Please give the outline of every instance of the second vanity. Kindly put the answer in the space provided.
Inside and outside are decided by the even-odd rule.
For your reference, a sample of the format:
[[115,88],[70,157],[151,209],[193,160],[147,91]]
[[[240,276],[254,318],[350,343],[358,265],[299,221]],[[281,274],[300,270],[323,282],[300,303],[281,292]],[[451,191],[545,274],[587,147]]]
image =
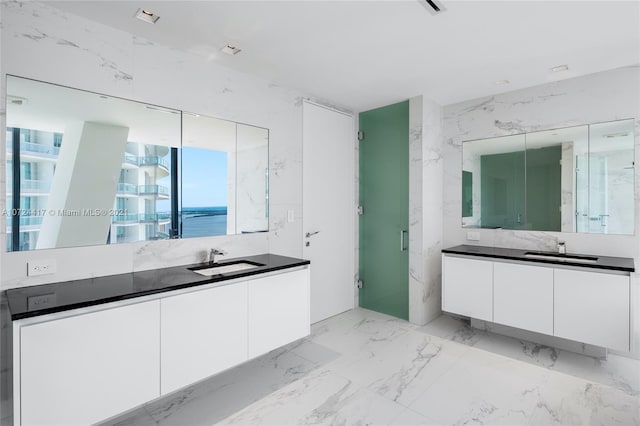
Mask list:
[[443,311],[534,332],[621,351],[630,351],[630,275],[634,270],[633,259],[613,257],[580,255],[558,255],[551,253],[524,250],[464,245],[442,250],[443,283],[442,306]]
[[256,267],[233,271],[232,265],[241,261],[220,262],[226,273],[201,275],[198,270],[208,269],[211,265],[192,265],[8,290],[7,295],[12,320],[14,425],[83,425],[98,422],[189,385],[308,335],[310,331],[309,282],[309,261],[267,254],[242,258],[242,264]]

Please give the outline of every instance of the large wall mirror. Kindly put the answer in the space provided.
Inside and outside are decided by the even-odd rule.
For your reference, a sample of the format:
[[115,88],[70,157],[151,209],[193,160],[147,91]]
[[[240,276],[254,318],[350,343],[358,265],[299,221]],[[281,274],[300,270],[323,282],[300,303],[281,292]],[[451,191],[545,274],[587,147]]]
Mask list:
[[462,166],[462,226],[469,228],[491,228],[632,235],[634,231],[634,119],[624,120],[464,142]]
[[268,231],[268,130],[266,129],[190,113],[183,113],[183,143],[181,152],[182,160],[182,190],[181,229],[183,237],[223,235],[227,234],[263,232]]
[[7,251],[13,251],[133,242],[184,237],[208,236],[268,231],[268,130],[224,120],[13,76],[7,76],[6,184],[6,211]]

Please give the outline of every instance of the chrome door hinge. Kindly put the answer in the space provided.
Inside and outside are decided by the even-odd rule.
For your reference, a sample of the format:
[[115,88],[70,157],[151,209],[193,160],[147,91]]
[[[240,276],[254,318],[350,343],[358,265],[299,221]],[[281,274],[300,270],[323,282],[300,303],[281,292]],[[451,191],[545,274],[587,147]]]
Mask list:
[[358,141],[362,141],[364,138],[364,132],[362,131],[358,131],[357,133],[357,137]]
[[357,214],[359,215],[363,215],[364,213],[364,207],[362,205],[358,205],[357,208]]

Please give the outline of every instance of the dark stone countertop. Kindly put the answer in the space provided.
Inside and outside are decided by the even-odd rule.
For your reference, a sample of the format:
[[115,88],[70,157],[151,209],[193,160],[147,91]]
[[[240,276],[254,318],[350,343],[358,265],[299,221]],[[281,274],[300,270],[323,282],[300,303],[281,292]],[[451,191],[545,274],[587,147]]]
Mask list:
[[[526,253],[546,254],[560,257],[564,256],[557,253],[532,250],[515,249],[492,247],[469,245],[460,245],[451,248],[443,249],[442,253],[456,254],[481,257],[492,258],[515,260],[536,263],[563,265],[587,268],[634,272],[634,260],[631,258],[613,257],[607,256],[567,253],[563,259],[539,258],[534,258],[525,256]],[[570,259],[571,256],[583,258],[598,258],[595,262],[586,263]]]
[[211,276],[204,276],[190,270],[188,268],[209,267],[206,263],[187,265],[93,278],[24,287],[6,290],[11,320],[15,320],[123,300],[180,289],[230,280],[310,264],[308,260],[293,258],[270,254],[263,254],[218,262],[217,265],[223,265],[246,261],[264,265],[252,269]]

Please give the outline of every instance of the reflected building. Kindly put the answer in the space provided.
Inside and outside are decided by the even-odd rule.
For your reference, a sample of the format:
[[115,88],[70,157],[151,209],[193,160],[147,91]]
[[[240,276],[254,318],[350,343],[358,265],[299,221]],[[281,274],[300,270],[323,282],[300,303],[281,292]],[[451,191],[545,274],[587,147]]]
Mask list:
[[[7,251],[20,251],[38,248],[38,241],[46,217],[51,211],[50,204],[52,182],[58,166],[63,143],[63,134],[38,130],[6,128],[7,152],[7,210],[6,215]],[[131,242],[169,238],[171,225],[170,202],[170,147],[127,142],[118,181],[116,184],[113,211],[97,213],[110,216],[110,226],[104,243]],[[14,221],[11,214],[14,206],[14,177],[19,177],[20,200],[19,205],[19,225],[17,230],[13,229]],[[20,169],[13,170],[13,157],[17,147],[20,160]],[[19,233],[19,246],[13,247],[13,231]],[[93,214],[89,212],[66,212],[70,214]],[[100,161],[100,155],[96,152],[94,161]],[[58,215],[62,212],[54,211],[52,215]],[[19,142],[14,140],[19,134]],[[85,206],[90,210],[93,206]]]

